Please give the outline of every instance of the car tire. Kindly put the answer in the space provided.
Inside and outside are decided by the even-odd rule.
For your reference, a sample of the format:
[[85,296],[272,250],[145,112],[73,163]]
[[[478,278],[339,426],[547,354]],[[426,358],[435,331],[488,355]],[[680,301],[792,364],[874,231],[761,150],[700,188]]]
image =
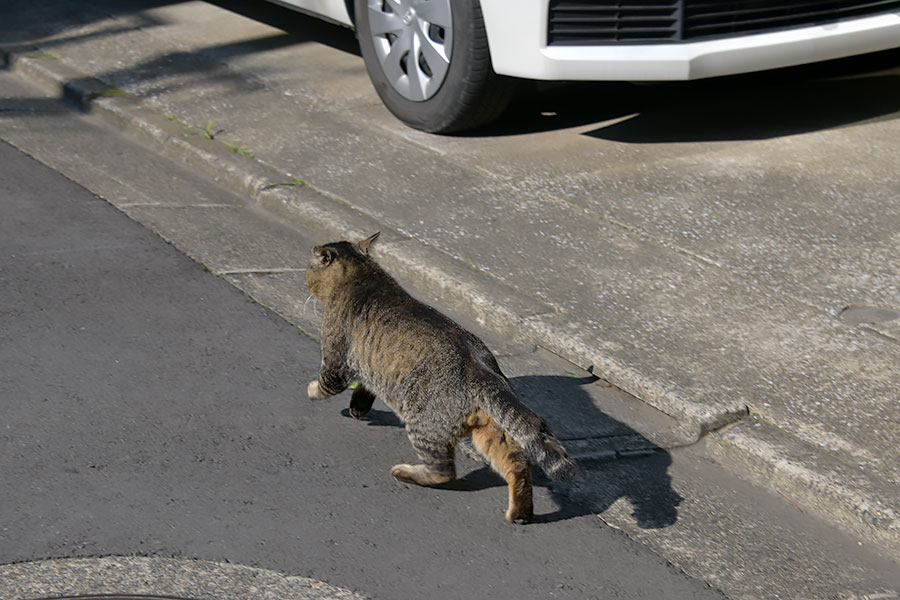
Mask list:
[[357,33],[363,58],[371,81],[386,107],[399,119],[413,128],[433,133],[453,133],[478,128],[495,120],[507,107],[515,89],[515,80],[497,75],[492,68],[485,29],[478,0],[355,0],[354,7]]

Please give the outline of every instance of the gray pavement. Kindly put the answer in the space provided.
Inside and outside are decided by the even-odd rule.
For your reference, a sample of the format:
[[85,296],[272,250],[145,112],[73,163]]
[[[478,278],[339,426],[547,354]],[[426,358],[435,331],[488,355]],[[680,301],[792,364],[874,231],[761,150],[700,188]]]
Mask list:
[[[350,33],[275,9],[237,3],[78,3],[16,4],[0,26],[0,49],[11,54],[14,71],[49,90],[49,98],[4,90],[3,136],[105,197],[213,270],[308,331],[316,330],[298,272],[306,256],[292,252],[292,230],[317,240],[384,231],[378,258],[425,297],[507,340],[509,356],[520,357],[522,344],[546,347],[631,392],[669,417],[616,400],[587,402],[600,414],[620,414],[640,452],[652,446],[673,449],[698,441],[712,454],[772,489],[787,508],[837,522],[861,541],[896,553],[898,546],[897,410],[897,319],[874,323],[840,317],[846,306],[897,307],[897,85],[896,54],[841,66],[699,84],[652,87],[590,86],[527,96],[487,137],[439,138],[403,129],[379,106],[368,85]],[[710,495],[735,507],[722,530],[698,515],[724,510],[698,500],[710,487],[680,480],[675,493],[684,500],[645,519],[628,507],[640,493],[606,496],[596,491],[616,479],[604,476],[576,492],[583,506],[735,597],[757,597],[741,575],[712,566],[717,557],[741,554],[722,540],[730,533],[751,531],[771,516],[751,502]],[[784,597],[835,597],[835,588],[860,597],[895,589],[890,582],[859,584],[866,570],[816,553],[815,543],[787,515],[769,541],[747,552],[746,572],[767,578],[772,547],[809,559],[808,566],[766,583]],[[45,115],[59,109],[51,97],[62,96],[240,194],[230,201],[205,195],[202,184],[171,183],[157,176],[158,198],[148,199],[136,182],[165,162],[151,157],[130,166],[115,144],[96,144],[90,134]],[[629,448],[583,430],[617,434],[598,417],[572,427],[566,442],[587,457],[621,456]],[[849,577],[818,588],[809,583],[810,566],[827,564]],[[578,417],[552,397],[542,402],[559,430]],[[292,226],[281,228],[264,215],[248,220],[245,202]],[[517,374],[525,376],[546,370],[515,357]],[[677,470],[677,462],[661,470],[663,482]],[[305,187],[277,185],[302,176]],[[200,132],[213,119],[215,140]]]

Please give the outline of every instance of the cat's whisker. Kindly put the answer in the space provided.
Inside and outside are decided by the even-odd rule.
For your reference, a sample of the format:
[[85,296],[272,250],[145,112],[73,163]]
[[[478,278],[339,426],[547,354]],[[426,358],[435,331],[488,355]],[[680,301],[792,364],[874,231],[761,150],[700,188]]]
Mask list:
[[313,312],[314,316],[318,317],[319,316],[317,308],[318,302],[316,298],[311,294],[309,294],[303,305],[303,313],[305,317],[307,306],[310,300],[313,300]]

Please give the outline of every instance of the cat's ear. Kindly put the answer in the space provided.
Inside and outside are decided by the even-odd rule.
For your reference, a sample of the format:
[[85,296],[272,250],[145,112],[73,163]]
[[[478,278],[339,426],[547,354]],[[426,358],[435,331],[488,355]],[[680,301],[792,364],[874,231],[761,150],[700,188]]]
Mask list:
[[357,245],[359,249],[364,255],[368,255],[368,249],[371,244],[377,239],[381,232],[377,232],[364,240],[360,241]]
[[316,264],[320,267],[326,267],[332,263],[336,256],[336,252],[330,248],[322,246],[313,247],[313,253]]

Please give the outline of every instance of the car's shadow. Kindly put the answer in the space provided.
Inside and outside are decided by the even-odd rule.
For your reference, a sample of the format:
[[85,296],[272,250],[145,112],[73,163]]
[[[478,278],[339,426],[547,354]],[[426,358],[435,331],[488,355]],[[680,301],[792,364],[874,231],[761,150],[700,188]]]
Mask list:
[[[350,29],[277,4],[273,2],[249,2],[245,0],[204,0],[210,3],[245,17],[261,22],[290,34],[291,43],[310,41],[323,44],[350,54],[361,56],[355,33]],[[329,0],[333,2],[340,2],[345,0]]]
[[839,127],[876,119],[894,119],[900,116],[900,49],[875,54],[767,72],[697,81],[641,85],[612,82],[553,83],[521,82],[518,94],[505,114],[491,126],[464,135],[470,137],[516,135],[597,125],[580,134],[598,139],[629,143],[668,143],[766,139]]
[[[601,514],[622,497],[629,502],[637,525],[643,528],[663,528],[674,524],[678,517],[678,507],[683,499],[673,487],[668,469],[672,461],[670,454],[652,443],[633,429],[601,412],[586,390],[596,379],[559,376],[524,376],[510,379],[522,401],[542,414],[553,427],[559,425],[558,431],[565,431],[568,423],[577,422],[583,431],[594,431],[607,449],[601,457],[577,459],[579,471],[571,481],[564,483],[551,482],[537,467],[533,468],[534,486],[547,489],[557,507],[555,511],[535,515],[535,522],[552,522],[590,514]],[[477,491],[506,485],[505,481],[488,467],[469,462],[460,461],[460,478],[440,487],[455,491]],[[390,410],[373,409],[363,420],[371,427],[403,427],[401,420]],[[636,440],[643,451],[631,458],[624,457],[633,451]],[[620,452],[615,451],[620,439],[623,445]],[[343,409],[342,414],[350,418],[349,409]],[[476,466],[466,471],[465,464]],[[560,435],[565,446],[565,435]]]

